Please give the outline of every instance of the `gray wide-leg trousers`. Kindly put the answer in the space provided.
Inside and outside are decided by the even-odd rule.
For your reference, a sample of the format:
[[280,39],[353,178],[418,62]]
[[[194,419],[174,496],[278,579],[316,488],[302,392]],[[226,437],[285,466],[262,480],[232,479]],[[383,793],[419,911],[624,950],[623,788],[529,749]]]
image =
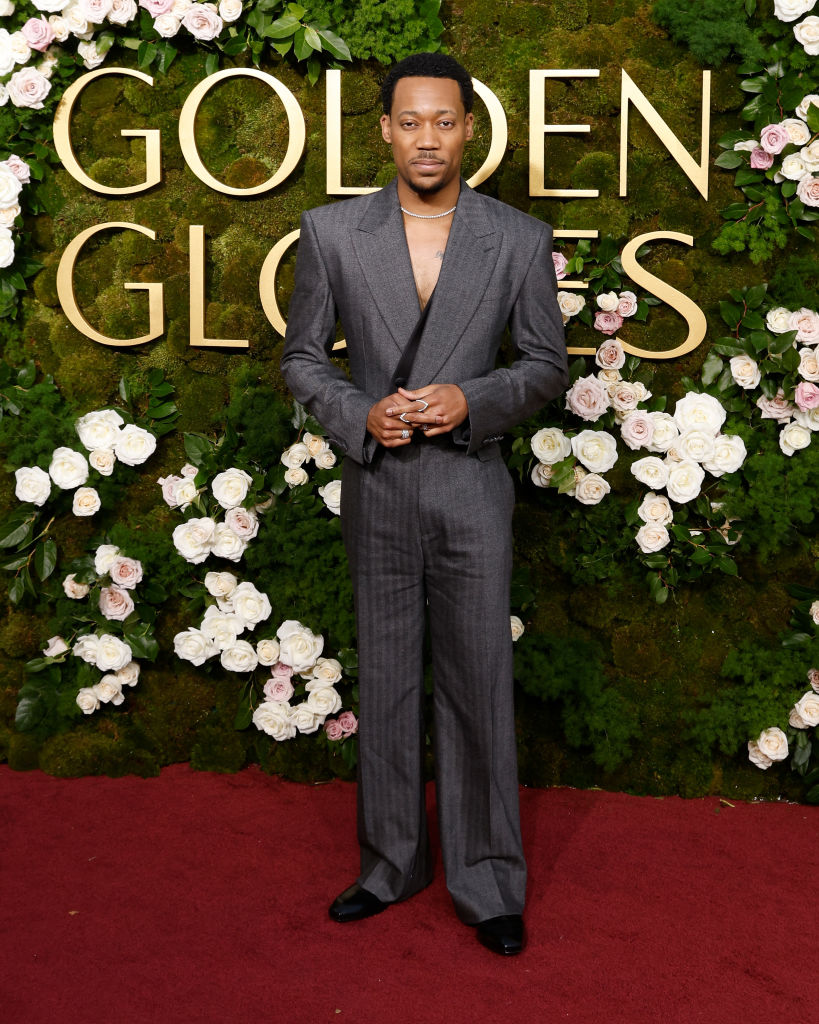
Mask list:
[[527,875],[520,835],[513,699],[513,674],[509,598],[514,487],[503,459],[468,456],[446,438],[424,439],[396,450],[380,449],[367,467],[345,459],[341,503],[342,530],[349,558],[356,603],[360,693],[358,829],[361,857],[360,884],[386,902],[408,898],[429,883],[432,875],[424,797],[423,770],[424,631],[428,615],[432,656],[434,695],[434,739],[439,823],[446,881],[460,918],[471,924],[499,915],[522,913]]

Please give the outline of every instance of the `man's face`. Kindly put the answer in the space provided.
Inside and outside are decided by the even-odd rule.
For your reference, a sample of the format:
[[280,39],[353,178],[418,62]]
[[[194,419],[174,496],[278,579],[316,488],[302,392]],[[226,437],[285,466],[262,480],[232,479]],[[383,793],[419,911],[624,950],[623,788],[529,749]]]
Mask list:
[[455,80],[446,78],[404,77],[397,82],[394,90],[391,114],[380,117],[384,141],[391,144],[398,175],[412,190],[421,195],[436,193],[459,176],[464,145],[473,135],[473,115],[465,113],[459,85]]

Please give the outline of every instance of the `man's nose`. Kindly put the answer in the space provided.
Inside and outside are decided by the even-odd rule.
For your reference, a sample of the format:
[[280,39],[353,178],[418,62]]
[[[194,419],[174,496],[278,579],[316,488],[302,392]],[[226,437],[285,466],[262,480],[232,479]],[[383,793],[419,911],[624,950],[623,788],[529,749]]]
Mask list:
[[433,149],[437,149],[439,144],[432,125],[424,125],[417,138],[417,148],[422,150]]

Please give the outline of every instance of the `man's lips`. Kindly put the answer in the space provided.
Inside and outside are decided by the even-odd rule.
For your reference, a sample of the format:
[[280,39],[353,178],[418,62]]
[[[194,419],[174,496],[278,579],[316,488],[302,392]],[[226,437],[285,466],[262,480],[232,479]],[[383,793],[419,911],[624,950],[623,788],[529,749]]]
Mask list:
[[443,165],[444,162],[440,160],[431,158],[417,158],[411,161],[411,165],[422,169],[435,169]]

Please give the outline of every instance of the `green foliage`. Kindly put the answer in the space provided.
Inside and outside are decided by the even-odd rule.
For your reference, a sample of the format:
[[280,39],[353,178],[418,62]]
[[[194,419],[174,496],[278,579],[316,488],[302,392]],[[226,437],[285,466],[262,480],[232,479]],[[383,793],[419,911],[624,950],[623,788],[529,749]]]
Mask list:
[[75,411],[68,405],[58,391],[53,378],[48,374],[37,379],[36,366],[31,362],[22,367],[14,369],[4,362],[0,362],[0,447],[6,459],[7,468],[13,470],[21,466],[39,466],[46,469],[51,455],[55,448],[68,443],[74,436]]
[[658,24],[667,29],[675,42],[685,44],[703,64],[718,65],[722,63],[730,56],[736,55],[749,60],[760,60],[764,58],[766,50],[761,38],[761,29],[749,24],[748,15],[752,13],[756,5],[754,0],[699,0],[694,11],[690,0],[657,0],[653,7],[653,15]]
[[325,19],[335,25],[348,44],[355,59],[373,58],[383,64],[389,64],[410,54],[423,51],[433,52],[440,49],[443,25],[439,17],[440,0],[363,0],[354,4],[347,0],[316,0],[311,9],[317,19]]

